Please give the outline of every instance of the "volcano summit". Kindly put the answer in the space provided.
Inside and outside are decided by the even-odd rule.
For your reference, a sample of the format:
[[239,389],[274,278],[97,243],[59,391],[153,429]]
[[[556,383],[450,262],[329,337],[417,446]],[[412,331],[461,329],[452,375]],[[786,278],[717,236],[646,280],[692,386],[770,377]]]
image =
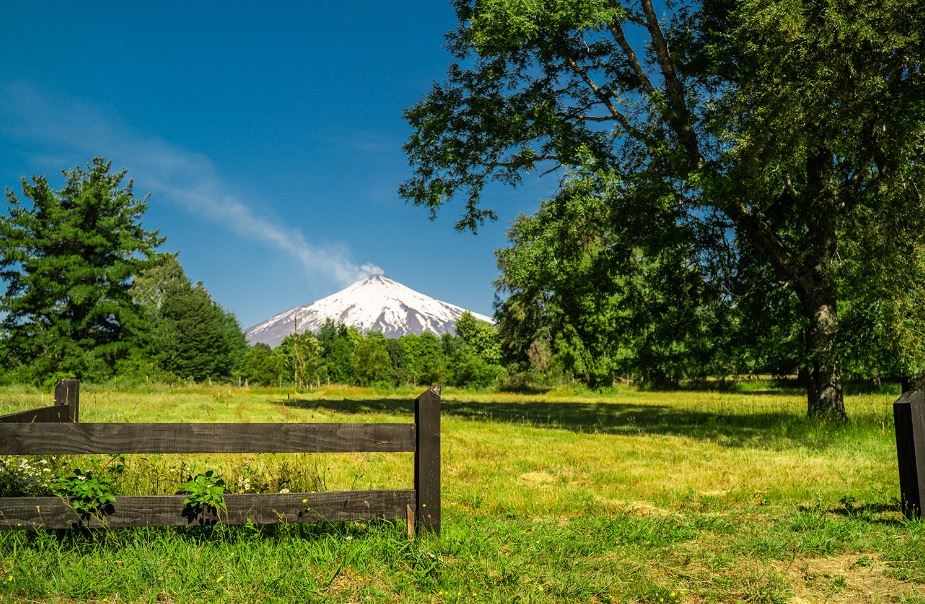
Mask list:
[[[396,338],[406,334],[428,332],[436,334],[454,333],[456,322],[466,310],[458,306],[429,297],[382,275],[374,275],[359,281],[338,292],[307,305],[291,309],[247,329],[245,333],[249,343],[264,343],[274,347],[281,343],[284,338],[292,333],[317,332],[328,319],[354,327],[362,332],[381,331],[386,337]],[[472,312],[474,318],[493,323],[492,318]]]

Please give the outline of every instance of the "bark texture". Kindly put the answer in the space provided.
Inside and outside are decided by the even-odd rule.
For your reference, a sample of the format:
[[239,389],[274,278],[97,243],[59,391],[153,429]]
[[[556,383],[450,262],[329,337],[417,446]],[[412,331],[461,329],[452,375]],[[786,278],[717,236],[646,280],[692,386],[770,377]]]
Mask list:
[[810,313],[807,334],[807,341],[811,358],[808,369],[807,394],[808,416],[843,420],[846,416],[840,366],[837,360],[835,350],[835,342],[837,334],[837,321],[836,306],[834,300],[817,303]]

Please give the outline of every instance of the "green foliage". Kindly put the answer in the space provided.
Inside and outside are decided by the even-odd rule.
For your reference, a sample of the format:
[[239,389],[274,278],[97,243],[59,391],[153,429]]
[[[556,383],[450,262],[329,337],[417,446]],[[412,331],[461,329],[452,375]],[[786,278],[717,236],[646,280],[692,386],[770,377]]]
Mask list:
[[839,348],[846,370],[854,376],[880,378],[896,376],[917,376],[920,383],[925,375],[925,346],[921,340],[925,331],[925,317],[921,303],[925,294],[925,249],[919,241],[893,241],[889,249],[878,249],[879,261],[887,268],[883,271],[868,272],[866,262],[858,256],[867,253],[860,250],[847,251],[842,259],[844,290],[852,293],[839,308],[840,331]]
[[96,157],[87,167],[63,171],[65,185],[59,190],[53,189],[45,177],[37,176],[21,183],[25,204],[8,188],[9,215],[0,216],[0,275],[7,288],[0,301],[4,363],[23,380],[38,382],[64,376],[103,380],[111,376],[116,362],[133,352],[145,327],[140,309],[130,293],[132,278],[148,265],[156,247],[163,241],[155,231],[146,231],[139,222],[147,207],[146,200],[135,198],[131,181],[123,185],[125,171],[111,173],[111,163]]
[[392,380],[393,371],[387,341],[380,332],[371,332],[357,341],[353,357],[354,366],[353,377],[356,383],[362,386],[366,386],[378,383],[390,384]]
[[454,385],[484,388],[498,384],[506,378],[507,373],[501,362],[501,347],[497,329],[488,323],[476,319],[468,312],[461,316],[456,325],[456,337],[443,335],[444,352],[450,369],[450,383]]
[[160,363],[166,370],[181,378],[197,380],[231,378],[239,373],[247,346],[243,334],[235,317],[215,303],[202,284],[198,282],[194,287],[187,284],[167,290],[156,313],[156,326],[155,339],[159,352]]
[[[495,212],[480,205],[483,188],[493,181],[515,185],[531,171],[548,167],[590,168],[603,180],[596,194],[619,210],[580,221],[612,236],[609,248],[578,250],[567,254],[590,282],[555,282],[556,306],[569,296],[587,307],[539,309],[544,318],[563,312],[569,323],[529,318],[542,295],[511,303],[508,316],[530,320],[518,345],[521,360],[530,346],[553,349],[575,371],[591,377],[623,373],[625,361],[669,381],[710,368],[711,361],[730,366],[771,364],[805,369],[811,413],[843,416],[841,376],[843,364],[865,370],[921,370],[924,345],[918,317],[907,319],[905,296],[887,283],[899,272],[915,285],[925,281],[914,259],[925,217],[925,95],[920,68],[925,58],[921,1],[823,3],[794,0],[676,3],[658,9],[648,0],[629,6],[603,2],[518,2],[461,0],[456,3],[458,26],[447,36],[455,61],[443,81],[405,114],[414,131],[404,147],[416,173],[400,187],[401,196],[434,212],[455,195],[466,200],[457,228],[474,230]],[[730,358],[696,361],[706,351],[698,335],[689,351],[682,335],[711,326],[716,298],[701,305],[700,293],[717,287],[737,334],[716,333]],[[632,330],[640,341],[612,350],[596,350],[590,330],[619,328],[624,310],[645,322]],[[513,233],[529,245],[541,239],[525,231],[556,222],[548,215],[532,224],[524,219]],[[545,252],[528,252],[556,267],[553,241]],[[887,356],[911,346],[914,351],[896,362]],[[512,258],[504,279],[519,283]],[[576,182],[565,179],[562,194],[568,197]],[[586,231],[566,239],[581,247]]]
[[81,514],[93,514],[101,512],[106,506],[115,503],[115,496],[112,477],[95,475],[91,472],[75,469],[71,475],[56,477],[52,483],[52,488],[56,494],[67,499],[74,510]]
[[313,388],[327,382],[361,386],[418,385],[444,384],[482,388],[501,383],[508,375],[502,361],[501,345],[496,328],[465,313],[458,322],[459,335],[444,334],[440,339],[432,333],[408,334],[396,339],[387,339],[380,331],[363,335],[354,328],[328,321],[317,334],[305,333],[288,335],[276,349],[260,344],[248,348],[244,355],[241,376],[251,384],[272,385],[291,384],[299,388]]
[[400,384],[411,383],[411,373],[408,366],[408,360],[405,354],[405,349],[402,345],[399,339],[386,339],[385,343],[391,371],[391,383],[396,385]]
[[508,235],[513,245],[496,253],[501,274],[496,284],[507,296],[498,309],[499,329],[507,358],[518,366],[553,375],[560,370],[592,386],[608,385],[621,378],[663,385],[722,372],[716,354],[724,348],[724,333],[731,329],[732,312],[701,266],[687,264],[682,260],[695,252],[697,232],[680,222],[670,209],[654,209],[646,216],[634,216],[623,211],[630,202],[612,184],[613,174],[586,167],[571,174],[556,198],[544,201],[536,215],[518,217]]
[[[117,362],[115,368],[114,376],[106,383],[129,386],[156,383],[170,384],[177,381],[177,376],[164,369],[156,352],[152,350],[150,341],[143,347],[133,351],[131,355]],[[150,340],[150,334],[147,334],[145,339]]]
[[288,378],[289,374],[286,369],[286,359],[284,351],[281,346],[274,350],[267,345],[258,343],[246,350],[243,360],[242,377],[254,385],[279,385]]
[[501,347],[497,330],[491,324],[477,319],[469,312],[465,312],[456,323],[456,335],[477,355],[488,364],[501,364]]
[[362,336],[357,331],[342,324],[336,324],[332,321],[327,321],[319,331],[318,337],[322,343],[324,354],[325,372],[329,381],[336,383],[348,384],[353,383],[352,374],[354,366],[353,356],[357,343]]
[[151,313],[156,313],[161,307],[166,298],[176,292],[189,287],[190,283],[178,258],[178,254],[160,253],[152,256],[150,263],[133,278],[131,290],[134,301]]
[[321,341],[310,333],[288,335],[283,341],[278,349],[280,356],[285,359],[289,376],[296,387],[316,386],[320,385],[324,373],[323,348]]
[[451,380],[452,385],[467,387],[486,388],[499,385],[507,376],[504,366],[489,363],[467,346],[458,346],[448,356],[452,367]]
[[218,377],[239,377],[248,345],[244,333],[235,315],[230,311],[224,309],[216,303],[216,307],[220,313],[223,338],[223,347],[216,352],[224,357],[218,373]]
[[227,508],[224,500],[225,486],[224,480],[215,474],[212,469],[191,478],[184,483],[178,493],[187,495],[183,503],[197,514],[207,510],[214,513]]
[[54,494],[53,481],[60,471],[60,460],[55,457],[3,456],[0,460],[0,497],[31,496],[48,496]]
[[443,383],[448,373],[441,340],[433,334],[425,332],[419,335],[413,334],[407,334],[398,339],[398,343],[403,352],[403,356],[405,372],[403,382],[415,385],[427,385]]

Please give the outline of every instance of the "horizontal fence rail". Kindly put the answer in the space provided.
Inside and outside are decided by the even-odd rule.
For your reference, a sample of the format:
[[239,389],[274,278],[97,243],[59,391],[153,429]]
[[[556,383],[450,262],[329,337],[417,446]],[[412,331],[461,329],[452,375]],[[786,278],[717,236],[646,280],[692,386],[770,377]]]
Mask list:
[[362,520],[375,518],[406,519],[410,536],[414,529],[439,533],[441,512],[440,493],[440,387],[433,387],[414,400],[415,423],[79,423],[79,381],[63,380],[55,386],[55,405],[0,417],[0,455],[112,454],[403,452],[414,452],[414,490],[379,490],[309,493],[228,494],[223,497],[224,509],[190,509],[183,495],[122,496],[91,514],[76,512],[66,497],[0,497],[0,528],[110,528],[144,526],[187,526],[219,523],[226,524]]
[[28,410],[7,415],[0,416],[0,423],[4,423],[65,422],[71,421],[68,415],[68,408],[56,405],[33,409]]
[[0,454],[15,455],[75,454],[206,453],[261,453],[326,452],[413,452],[415,448],[415,424],[271,423],[51,423],[0,423]]
[[0,528],[119,528],[151,525],[172,526],[208,525],[218,522],[227,524],[338,521],[382,518],[391,520],[405,519],[408,506],[415,506],[414,490],[376,490],[314,493],[258,494],[228,494],[224,498],[227,509],[216,512],[195,512],[184,506],[184,496],[119,496],[110,508],[95,514],[79,514],[63,499],[56,497],[22,497],[0,498]]

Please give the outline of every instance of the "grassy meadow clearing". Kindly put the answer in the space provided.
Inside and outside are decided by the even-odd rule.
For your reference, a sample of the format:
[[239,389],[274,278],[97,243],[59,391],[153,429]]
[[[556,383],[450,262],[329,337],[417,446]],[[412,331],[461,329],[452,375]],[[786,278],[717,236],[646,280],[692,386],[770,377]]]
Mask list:
[[[443,390],[443,534],[408,543],[402,524],[389,522],[182,529],[152,528],[93,532],[0,531],[0,600],[68,602],[331,602],[925,602],[925,522],[903,520],[898,510],[898,484],[891,404],[899,392],[853,394],[846,399],[850,420],[841,426],[807,421],[801,392],[757,387],[741,392],[696,391],[650,392],[627,389],[601,394],[561,389],[538,395]],[[119,391],[84,385],[81,394],[81,421],[191,421],[370,422],[413,421],[411,400],[423,389],[385,390],[332,387],[305,392],[225,387],[163,387]],[[229,492],[412,488],[411,454],[282,454],[278,455],[129,456],[116,484],[119,494],[175,494],[182,476],[211,469],[225,477]],[[51,403],[51,391],[9,387],[0,391],[0,414]],[[60,458],[52,463],[105,470],[109,458]]]

